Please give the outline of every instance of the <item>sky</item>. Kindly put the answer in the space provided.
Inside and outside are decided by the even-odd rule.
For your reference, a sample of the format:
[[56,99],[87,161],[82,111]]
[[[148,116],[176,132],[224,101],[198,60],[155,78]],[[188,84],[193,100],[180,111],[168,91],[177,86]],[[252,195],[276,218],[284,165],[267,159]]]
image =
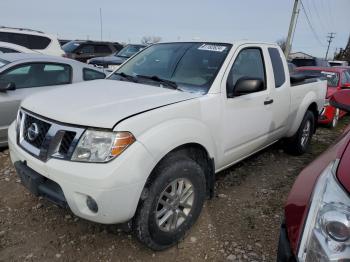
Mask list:
[[[245,39],[260,41],[275,42],[286,37],[292,11],[294,0],[177,0],[173,1],[163,0],[98,0],[1,0],[1,8],[0,25],[6,26],[31,28],[54,34],[63,39],[84,39],[99,40],[101,35],[99,10],[102,10],[102,29],[103,40],[130,43],[140,43],[142,36],[159,36],[165,41],[201,39],[203,40],[230,41]],[[336,49],[345,47],[350,34],[350,0],[303,0],[304,9],[308,16],[313,32],[308,23],[303,9],[300,10],[298,21],[294,37],[292,51],[302,51],[318,57],[324,57],[327,49],[327,34],[334,31],[336,36],[331,45],[330,54],[333,54]]]

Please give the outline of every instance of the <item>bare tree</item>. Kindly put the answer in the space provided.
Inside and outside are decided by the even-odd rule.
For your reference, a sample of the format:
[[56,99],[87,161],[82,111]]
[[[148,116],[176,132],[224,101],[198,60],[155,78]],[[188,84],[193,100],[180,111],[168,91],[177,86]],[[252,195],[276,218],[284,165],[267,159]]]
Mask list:
[[141,40],[141,43],[146,45],[151,44],[157,43],[161,41],[161,37],[157,36],[143,36]]
[[276,42],[280,47],[282,50],[284,52],[286,48],[286,40],[287,39],[283,38],[276,41]]

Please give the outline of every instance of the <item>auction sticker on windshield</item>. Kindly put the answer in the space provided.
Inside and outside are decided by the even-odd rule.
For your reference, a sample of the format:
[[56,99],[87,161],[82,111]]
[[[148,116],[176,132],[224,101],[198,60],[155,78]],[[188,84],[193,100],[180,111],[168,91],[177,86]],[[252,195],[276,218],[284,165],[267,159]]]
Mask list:
[[198,46],[198,50],[204,50],[208,51],[223,52],[226,48],[226,46],[217,45],[209,44],[202,44],[199,48]]

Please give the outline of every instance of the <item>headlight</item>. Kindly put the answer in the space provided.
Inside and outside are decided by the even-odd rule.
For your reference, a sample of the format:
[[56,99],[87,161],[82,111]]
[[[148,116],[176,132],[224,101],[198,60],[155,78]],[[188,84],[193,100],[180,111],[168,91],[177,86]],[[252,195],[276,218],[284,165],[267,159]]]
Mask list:
[[94,162],[106,162],[116,157],[122,153],[126,148],[132,144],[135,140],[134,136],[129,132],[113,132],[93,130],[87,129],[83,135],[80,139],[78,144],[72,156],[71,160],[75,161]]
[[338,160],[328,166],[317,182],[314,192],[311,205],[299,249],[298,254],[299,261],[311,262],[312,261],[349,261],[350,255],[350,199],[348,194],[346,193],[338,182],[335,176]]

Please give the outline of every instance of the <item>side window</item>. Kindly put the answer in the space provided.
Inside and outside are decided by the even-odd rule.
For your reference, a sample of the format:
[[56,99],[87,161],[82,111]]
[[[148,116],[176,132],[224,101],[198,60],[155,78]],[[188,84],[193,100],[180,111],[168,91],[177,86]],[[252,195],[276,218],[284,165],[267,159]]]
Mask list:
[[0,52],[5,53],[19,53],[19,51],[9,48],[4,47],[0,47]]
[[266,89],[266,85],[265,72],[264,62],[262,52],[260,48],[248,48],[242,50],[238,55],[230,71],[227,81],[227,94],[233,94],[237,81],[242,78],[246,78],[259,79],[263,81],[264,85],[264,89]]
[[9,82],[13,82],[17,89],[33,87],[47,86],[54,85],[59,85],[71,83],[71,78],[72,70],[69,65],[57,64],[34,63],[32,64],[27,64],[18,66],[3,73],[0,77],[0,81]]
[[340,75],[342,75],[341,78],[341,86],[347,83],[348,81],[347,76],[345,71]]
[[94,53],[94,46],[92,45],[85,45],[81,46],[78,50],[78,54],[80,51],[80,53],[85,54],[90,54]]
[[268,48],[268,50],[271,60],[274,74],[275,82],[275,87],[277,88],[281,86],[285,83],[285,73],[283,64],[281,56],[279,50],[276,48]]
[[10,33],[0,32],[0,41],[8,42],[23,46],[30,49],[35,49],[42,50],[46,48],[50,43],[52,41],[48,38],[43,36],[32,35],[28,34],[13,33]]
[[34,49],[41,50],[45,49],[51,42],[51,40],[49,38],[41,36],[33,35],[28,35],[28,44],[30,49]]
[[111,48],[110,50],[109,46],[105,45],[96,45],[95,48],[95,52],[98,53],[112,53]]
[[83,80],[86,81],[98,79],[104,79],[106,77],[104,73],[94,70],[85,68],[84,68],[83,71]]
[[344,72],[346,76],[347,80],[347,83],[350,83],[350,70],[345,72]]

